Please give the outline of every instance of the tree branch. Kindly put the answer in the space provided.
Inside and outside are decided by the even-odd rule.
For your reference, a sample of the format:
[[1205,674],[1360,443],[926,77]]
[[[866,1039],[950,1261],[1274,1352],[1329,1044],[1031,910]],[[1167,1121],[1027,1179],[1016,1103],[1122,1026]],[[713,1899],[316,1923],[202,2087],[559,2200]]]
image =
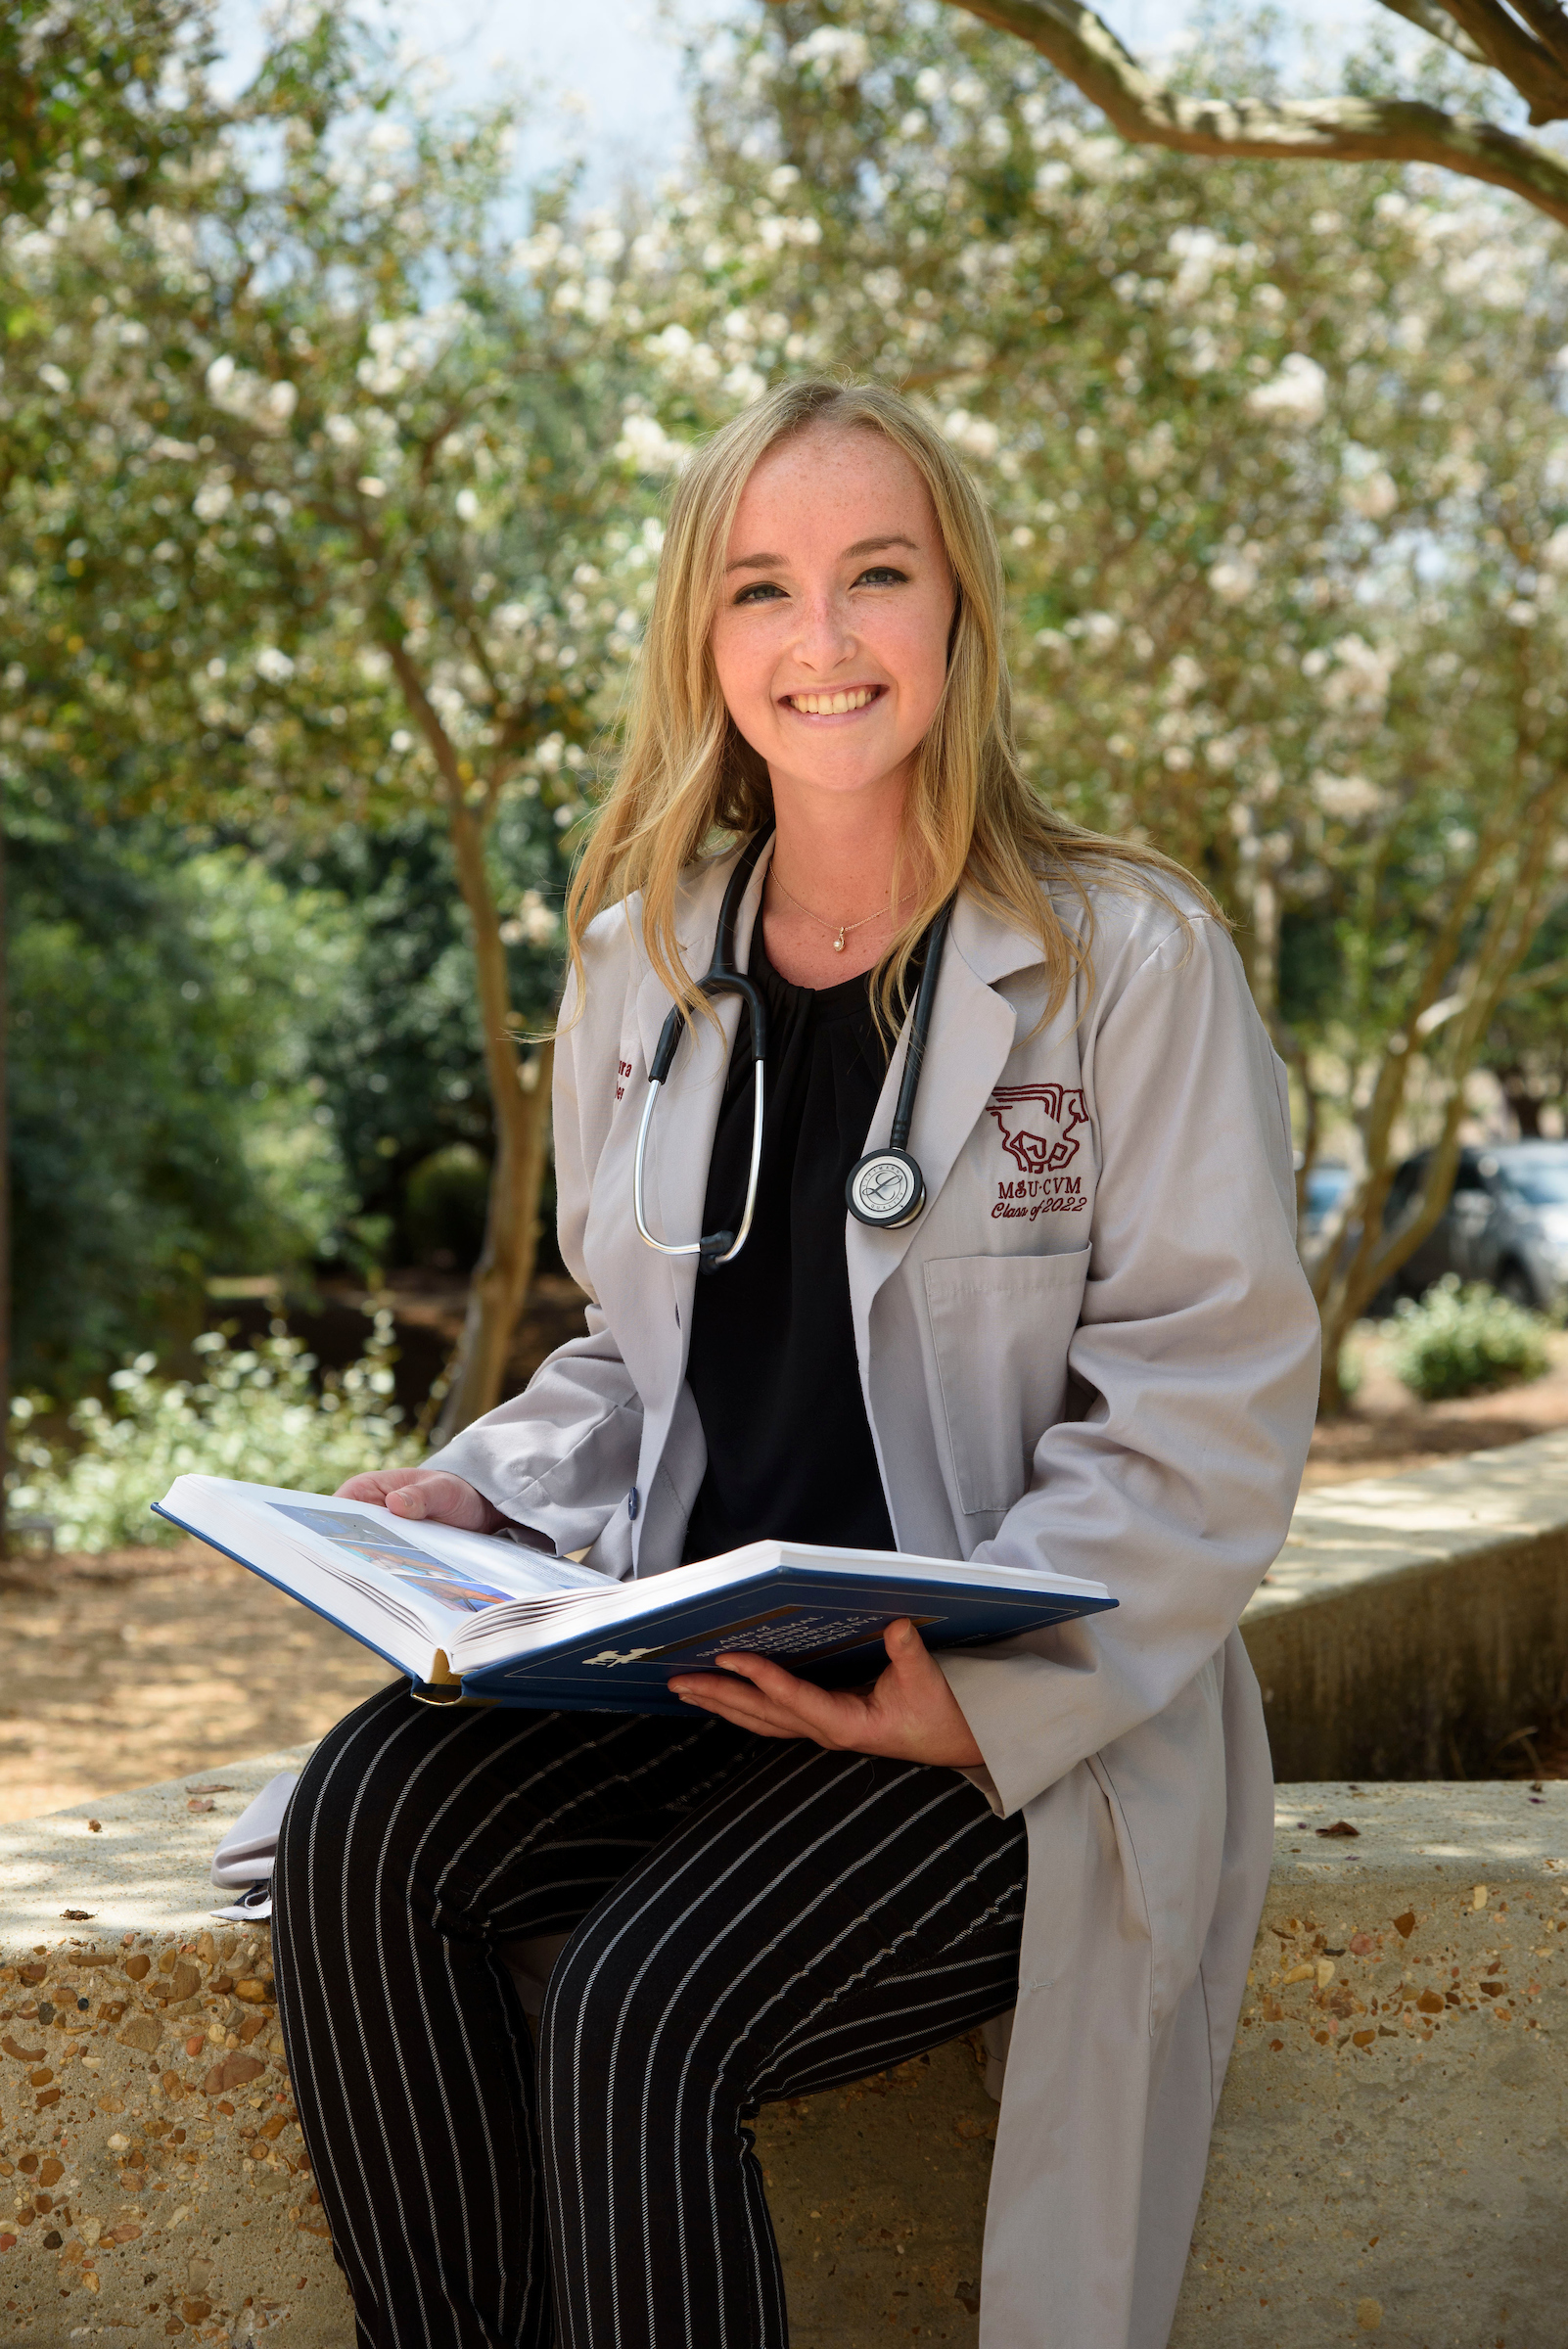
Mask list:
[[978,19],[1030,43],[1087,97],[1127,140],[1202,156],[1266,161],[1424,161],[1507,189],[1561,224],[1568,225],[1568,161],[1479,116],[1451,115],[1418,101],[1343,98],[1279,103],[1189,97],[1165,88],[1143,69],[1092,10],[1072,0],[952,0]]
[[1543,45],[1558,64],[1568,69],[1568,12],[1559,0],[1510,0],[1515,12],[1528,23]]
[[1485,54],[1486,63],[1501,73],[1527,102],[1532,124],[1560,118],[1568,110],[1568,79],[1554,58],[1498,0],[1442,0],[1443,7]]
[[1472,64],[1486,66],[1490,62],[1484,50],[1453,22],[1440,0],[1379,0],[1382,6],[1415,25],[1429,36],[1453,50]]

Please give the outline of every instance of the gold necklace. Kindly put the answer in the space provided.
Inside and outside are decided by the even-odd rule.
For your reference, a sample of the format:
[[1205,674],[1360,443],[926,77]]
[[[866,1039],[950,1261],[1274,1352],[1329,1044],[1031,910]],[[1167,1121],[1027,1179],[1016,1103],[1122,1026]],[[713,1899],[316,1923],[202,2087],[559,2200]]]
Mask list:
[[[770,864],[769,876],[788,898],[827,932],[837,932],[833,939],[833,950],[843,953],[847,936],[881,917],[886,908],[854,921],[836,925],[818,915],[783,884],[774,867]],[[905,892],[898,902],[897,911],[915,893],[911,890]]]

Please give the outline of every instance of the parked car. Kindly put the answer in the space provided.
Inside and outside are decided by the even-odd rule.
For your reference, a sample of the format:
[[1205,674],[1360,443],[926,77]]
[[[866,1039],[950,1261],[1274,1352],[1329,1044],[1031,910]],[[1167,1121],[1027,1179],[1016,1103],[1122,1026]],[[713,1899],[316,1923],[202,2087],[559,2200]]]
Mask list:
[[[1441,1220],[1394,1278],[1395,1293],[1417,1297],[1447,1272],[1468,1281],[1485,1281],[1523,1305],[1559,1314],[1568,1307],[1568,1142],[1526,1140],[1519,1143],[1461,1149],[1453,1194]],[[1385,1210],[1385,1226],[1393,1230],[1408,1211],[1425,1177],[1430,1154],[1421,1153],[1405,1161],[1397,1172]]]
[[1299,1248],[1304,1263],[1311,1267],[1317,1256],[1325,1229],[1331,1218],[1337,1211],[1353,1179],[1350,1168],[1340,1161],[1315,1160],[1307,1175],[1306,1196],[1299,1221]]

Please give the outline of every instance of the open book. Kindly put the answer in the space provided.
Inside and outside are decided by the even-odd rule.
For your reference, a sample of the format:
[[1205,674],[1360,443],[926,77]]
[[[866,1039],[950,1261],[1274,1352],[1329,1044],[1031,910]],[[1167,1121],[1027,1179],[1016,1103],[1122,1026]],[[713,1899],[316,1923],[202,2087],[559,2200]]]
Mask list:
[[881,1669],[883,1633],[892,1621],[908,1615],[932,1648],[979,1645],[1115,1605],[1100,1583],[1008,1567],[767,1541],[706,1561],[624,1583],[501,1538],[397,1518],[382,1506],[199,1475],[178,1477],[157,1512],[294,1595],[407,1674],[434,1701],[478,1700],[531,1707],[677,1713],[682,1707],[666,1686],[671,1674],[704,1668],[725,1649],[763,1654],[821,1682],[855,1683]]

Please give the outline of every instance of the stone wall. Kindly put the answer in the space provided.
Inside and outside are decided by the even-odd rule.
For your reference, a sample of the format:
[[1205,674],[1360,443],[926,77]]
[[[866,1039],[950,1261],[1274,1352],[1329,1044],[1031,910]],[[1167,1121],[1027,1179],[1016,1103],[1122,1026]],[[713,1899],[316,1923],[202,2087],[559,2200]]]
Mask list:
[[1263,1688],[1276,1773],[1283,1780],[1488,1776],[1511,1733],[1559,1719],[1568,1711],[1568,1431],[1393,1477],[1321,1488],[1301,1497],[1283,1552],[1244,1614],[1241,1630]]

